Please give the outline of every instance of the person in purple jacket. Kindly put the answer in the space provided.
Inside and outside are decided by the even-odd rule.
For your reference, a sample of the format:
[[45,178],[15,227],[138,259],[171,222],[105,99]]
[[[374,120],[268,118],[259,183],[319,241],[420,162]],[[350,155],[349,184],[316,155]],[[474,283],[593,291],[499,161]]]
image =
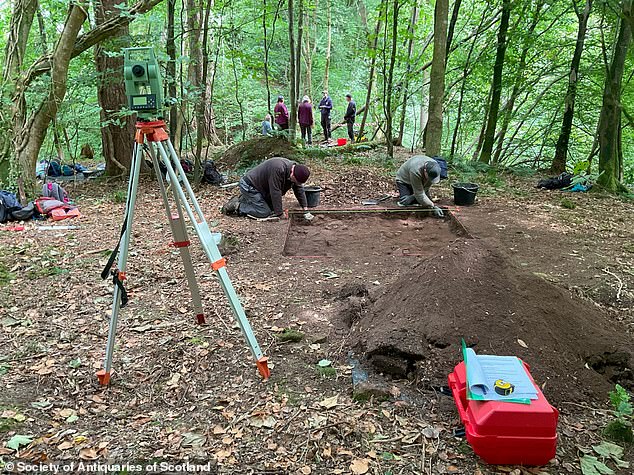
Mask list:
[[284,102],[284,98],[281,94],[278,98],[276,106],[274,108],[275,123],[279,126],[281,130],[288,130],[289,126],[289,113],[287,107]]
[[302,100],[302,102],[299,106],[298,111],[298,121],[300,126],[301,132],[301,137],[305,144],[312,145],[312,127],[314,123],[313,111],[309,96],[305,95]]

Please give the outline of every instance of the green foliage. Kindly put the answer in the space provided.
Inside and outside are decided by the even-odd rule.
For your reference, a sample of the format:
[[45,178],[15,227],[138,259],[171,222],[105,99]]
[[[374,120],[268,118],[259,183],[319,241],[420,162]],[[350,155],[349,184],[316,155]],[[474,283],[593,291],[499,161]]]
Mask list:
[[276,335],[277,340],[280,342],[300,342],[304,337],[304,333],[300,331],[288,328],[280,334]]
[[11,280],[15,279],[15,274],[9,271],[9,269],[7,268],[5,263],[0,261],[0,287],[9,284]]
[[127,191],[125,190],[114,190],[110,195],[110,201],[114,203],[125,203],[127,199]]
[[634,434],[632,430],[632,419],[634,412],[634,408],[632,404],[630,394],[621,386],[617,384],[614,390],[609,393],[611,403],[614,410],[615,419],[609,422],[604,431],[604,435],[611,440],[622,442],[630,443],[634,442]]
[[330,366],[326,367],[322,367],[317,365],[315,369],[316,369],[316,371],[320,376],[325,378],[336,377],[337,373],[337,372],[336,368]]
[[572,210],[576,208],[576,203],[573,201],[567,198],[563,198],[560,200],[560,204],[563,208]]

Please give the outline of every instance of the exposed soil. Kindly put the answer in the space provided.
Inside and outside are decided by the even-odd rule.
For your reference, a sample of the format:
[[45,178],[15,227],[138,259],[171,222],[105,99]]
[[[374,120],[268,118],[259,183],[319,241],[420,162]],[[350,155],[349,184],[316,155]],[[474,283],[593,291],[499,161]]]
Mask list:
[[260,162],[272,157],[282,157],[290,159],[294,159],[298,151],[284,137],[258,137],[250,140],[237,143],[226,150],[217,161],[219,169],[228,170],[237,170],[256,165]]
[[[380,370],[402,376],[405,368],[418,371],[420,378],[434,385],[443,385],[460,352],[460,342],[462,338],[479,353],[519,356],[531,366],[533,375],[539,383],[544,385],[544,393],[552,402],[593,400],[608,392],[616,382],[632,389],[634,385],[631,340],[623,335],[622,330],[609,322],[607,315],[592,303],[581,299],[540,277],[515,266],[500,252],[477,240],[459,240],[435,256],[416,265],[392,284],[373,295],[354,330],[368,357]],[[398,363],[403,358],[407,363]]]
[[[83,217],[71,223],[77,230],[38,231],[39,222],[27,223],[23,232],[0,231],[0,454],[4,460],[171,460],[213,460],[222,474],[350,474],[352,463],[368,463],[368,473],[421,474],[579,474],[579,448],[591,448],[603,439],[602,430],[611,418],[607,389],[584,403],[560,402],[557,459],[541,469],[485,466],[451,430],[461,427],[452,400],[434,392],[422,375],[432,373],[422,363],[415,379],[387,379],[388,400],[359,403],[352,400],[352,373],[349,352],[358,336],[340,321],[337,307],[356,298],[359,317],[367,308],[368,293],[396,292],[395,281],[411,288],[411,302],[425,289],[412,285],[425,259],[417,256],[366,256],[363,249],[354,257],[299,259],[282,254],[289,222],[258,222],[221,215],[220,207],[235,190],[201,186],[197,196],[211,227],[223,233],[229,273],[264,352],[271,358],[271,380],[261,380],[223,294],[194,235],[191,249],[208,323],[197,326],[177,249],[169,246],[170,234],[154,183],[144,180],[139,188],[127,282],[131,302],[121,313],[115,346],[113,380],[109,388],[99,387],[94,374],[102,365],[112,298],[112,281],[101,281],[99,274],[118,235],[125,206],[120,201],[126,183],[68,183],[68,192],[78,201]],[[559,206],[561,193],[534,190],[534,181],[503,175],[495,186],[480,178],[477,206],[461,208],[456,216],[479,241],[504,256],[502,273],[518,285],[535,285],[535,296],[544,291],[543,284],[515,276],[517,270],[546,279],[561,291],[563,305],[568,306],[570,292],[596,307],[596,326],[619,329],[622,338],[631,338],[634,322],[634,230],[631,219],[634,204],[594,194],[566,194],[578,206],[573,210]],[[311,161],[311,182],[326,188],[321,200],[325,206],[360,206],[359,200],[396,192],[390,167],[345,164],[345,156]],[[515,343],[512,353],[525,357],[552,403],[551,385],[536,356]],[[599,371],[618,372],[623,360],[614,347],[587,362]],[[31,436],[33,442],[16,453],[3,445],[16,434]],[[432,187],[433,199],[451,205],[449,182]],[[281,342],[277,337],[287,327],[305,333],[299,343]],[[461,359],[460,353],[449,347],[445,375]],[[336,374],[322,374],[316,366],[323,357],[331,361]],[[395,314],[408,304],[388,294]],[[534,351],[541,343],[520,333],[516,334]],[[382,164],[381,149],[362,159]],[[285,198],[285,207],[298,206],[290,192]],[[482,352],[486,337],[480,334],[476,350]],[[396,358],[396,364],[406,361],[405,373],[412,371],[408,359]],[[623,458],[634,463],[631,448]],[[322,403],[336,396],[336,406]],[[397,148],[403,161],[408,154]]]
[[284,250],[285,255],[302,257],[357,257],[361,254],[367,257],[388,256],[412,256],[427,257],[433,255],[457,237],[456,232],[460,232],[451,219],[440,220],[427,216],[423,213],[380,213],[374,212],[352,213],[316,214],[312,222],[308,223],[298,215],[292,219]]

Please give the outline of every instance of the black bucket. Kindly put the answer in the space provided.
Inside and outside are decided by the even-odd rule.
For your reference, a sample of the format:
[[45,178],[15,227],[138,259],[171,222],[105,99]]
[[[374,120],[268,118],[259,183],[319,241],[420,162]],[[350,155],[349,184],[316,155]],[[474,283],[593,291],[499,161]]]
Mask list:
[[304,189],[307,201],[307,206],[310,208],[314,208],[318,206],[320,202],[320,194],[322,190],[320,186],[305,186]]
[[470,183],[453,183],[454,197],[454,201],[455,205],[473,205],[475,201],[476,195],[479,188],[478,184]]

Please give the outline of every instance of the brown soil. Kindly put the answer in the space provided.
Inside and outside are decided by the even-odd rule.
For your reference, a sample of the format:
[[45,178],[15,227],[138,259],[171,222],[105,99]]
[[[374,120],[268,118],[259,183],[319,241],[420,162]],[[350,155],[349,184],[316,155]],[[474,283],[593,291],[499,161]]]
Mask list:
[[[340,322],[338,307],[351,296],[363,302],[369,289],[395,291],[392,282],[411,285],[413,302],[417,290],[408,279],[418,280],[423,264],[418,256],[364,258],[299,259],[282,254],[289,221],[260,222],[221,215],[220,208],[236,190],[202,186],[196,193],[211,226],[228,238],[224,247],[229,273],[264,352],[271,358],[272,378],[263,384],[240,332],[234,325],[228,303],[194,234],[191,249],[208,323],[197,326],[178,251],[168,245],[170,232],[162,207],[156,205],[156,183],[143,180],[139,189],[127,283],[131,302],[121,313],[115,346],[113,383],[107,388],[97,385],[95,373],[102,365],[112,298],[112,281],[101,281],[99,274],[118,235],[125,206],[117,198],[127,183],[103,182],[68,183],[67,189],[80,206],[83,217],[72,222],[79,230],[38,231],[39,222],[28,223],[22,232],[0,231],[0,267],[9,273],[0,276],[0,414],[0,453],[7,454],[6,442],[16,434],[32,436],[34,442],[3,460],[71,461],[98,456],[98,462],[136,460],[180,461],[200,459],[217,461],[219,473],[321,474],[350,473],[352,461],[369,460],[369,473],[498,474],[535,474],[533,468],[485,466],[451,430],[461,426],[452,400],[429,389],[429,381],[388,380],[389,401],[353,402],[349,351],[358,335]],[[560,289],[566,306],[569,290],[597,303],[605,312],[589,311],[603,329],[617,326],[625,339],[634,329],[634,250],[633,203],[598,195],[538,191],[533,180],[503,175],[504,183],[492,187],[479,177],[478,205],[461,208],[458,217],[478,241],[509,256],[503,266],[545,276]],[[599,444],[604,426],[612,419],[607,390],[586,404],[558,403],[559,415],[557,459],[539,471],[555,475],[579,473],[579,449]],[[328,206],[360,206],[359,200],[396,192],[390,167],[346,165],[344,156],[311,162],[311,182],[326,188],[321,201]],[[545,382],[542,362],[516,344],[512,352],[525,356],[539,382]],[[449,179],[432,188],[433,199],[449,204],[452,192]],[[281,342],[277,337],[287,327],[306,334],[300,343]],[[327,376],[317,370],[317,362],[324,358],[331,360],[338,374]],[[192,433],[206,437],[202,446],[186,443]],[[452,342],[453,360],[445,365],[446,373],[461,359]],[[573,210],[559,206],[562,195],[578,204]],[[412,307],[395,297],[394,314]],[[337,407],[326,409],[321,402],[338,395]],[[541,343],[519,334],[531,351]],[[291,192],[284,198],[287,207],[298,207]],[[381,165],[381,150],[366,158]],[[26,416],[26,420],[10,419],[10,410]],[[80,417],[72,423],[67,414],[71,409]],[[419,364],[450,361],[432,357]],[[325,270],[338,274],[338,278],[324,279]],[[541,283],[533,288],[538,299],[544,288]],[[397,148],[402,163],[410,154]],[[631,447],[623,458],[634,463]],[[484,335],[475,350],[484,352]],[[551,399],[551,381],[544,390]],[[630,468],[614,471],[630,475]]]
[[372,297],[354,330],[369,359],[381,370],[402,376],[404,365],[398,362],[404,359],[406,371],[418,371],[421,378],[432,384],[443,384],[460,354],[460,342],[462,338],[479,353],[519,356],[530,365],[534,376],[551,402],[595,399],[605,395],[616,382],[631,388],[634,383],[632,368],[633,359],[630,342],[599,308],[592,303],[572,296],[570,292],[514,265],[498,251],[477,240],[460,240],[435,256],[416,265],[399,279]]
[[241,142],[227,149],[218,160],[219,168],[227,170],[236,170],[255,165],[262,161],[275,156],[283,157],[291,159],[295,158],[297,151],[287,140],[282,137],[259,137]]
[[308,223],[299,216],[293,217],[283,254],[289,256],[308,257],[312,256],[327,257],[392,256],[431,256],[443,248],[451,241],[457,238],[452,220],[440,220],[428,217],[421,213],[359,213],[316,214],[314,220]]

